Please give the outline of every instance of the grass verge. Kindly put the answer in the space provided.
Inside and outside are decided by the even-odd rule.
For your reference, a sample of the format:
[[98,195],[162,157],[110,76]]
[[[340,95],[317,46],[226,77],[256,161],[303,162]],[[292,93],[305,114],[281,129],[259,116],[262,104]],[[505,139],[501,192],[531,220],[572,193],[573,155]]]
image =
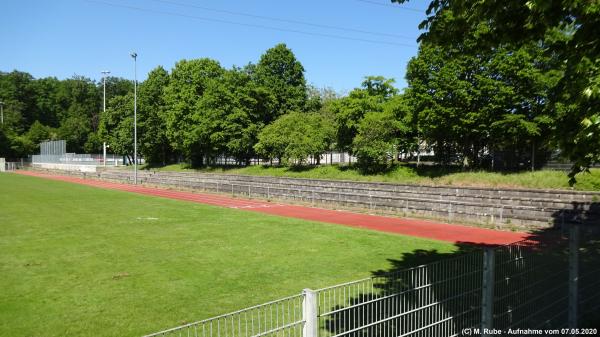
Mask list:
[[[514,188],[555,189],[570,189],[566,172],[551,170],[543,170],[532,172],[499,173],[482,171],[462,172],[460,170],[437,167],[423,166],[419,168],[402,165],[396,166],[386,172],[377,174],[363,174],[357,168],[350,166],[327,165],[308,167],[274,167],[257,165],[246,167],[212,167],[197,169],[191,169],[184,165],[174,164],[163,167],[150,169],[162,171],[193,171],[211,173],[237,174],[267,176],[281,176],[302,178],[381,182],[387,182],[409,184],[484,187]],[[600,191],[600,169],[593,169],[588,173],[582,173],[577,176],[577,183],[572,187],[577,190]]]

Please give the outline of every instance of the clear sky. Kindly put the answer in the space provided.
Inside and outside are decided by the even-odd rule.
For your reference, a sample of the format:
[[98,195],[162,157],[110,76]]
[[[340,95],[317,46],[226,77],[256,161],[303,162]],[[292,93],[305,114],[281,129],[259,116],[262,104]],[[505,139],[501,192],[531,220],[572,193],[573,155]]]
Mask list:
[[133,62],[129,54],[135,50],[138,55],[138,79],[143,80],[151,69],[161,64],[169,71],[178,60],[207,57],[218,60],[223,67],[242,66],[250,62],[256,63],[263,52],[278,43],[286,43],[305,67],[307,82],[320,87],[331,87],[343,93],[359,85],[365,75],[381,75],[396,79],[398,88],[405,87],[404,75],[407,62],[417,53],[418,24],[425,18],[426,0],[414,0],[402,6],[384,0],[191,0],[0,0],[0,71],[11,71],[15,69],[31,73],[35,78],[53,76],[63,79],[78,74],[100,81],[102,70],[110,70],[112,76],[133,78]]

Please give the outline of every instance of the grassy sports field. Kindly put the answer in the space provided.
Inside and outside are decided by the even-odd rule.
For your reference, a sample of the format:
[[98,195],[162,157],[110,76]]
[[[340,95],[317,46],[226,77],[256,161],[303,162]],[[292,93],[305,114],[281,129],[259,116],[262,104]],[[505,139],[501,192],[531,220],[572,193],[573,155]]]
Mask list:
[[388,259],[400,259],[403,253],[421,249],[449,252],[455,249],[452,244],[267,215],[89,187],[11,174],[0,174],[0,322],[0,336],[137,336],[297,293],[306,287],[317,288],[367,276],[374,270],[390,268]]

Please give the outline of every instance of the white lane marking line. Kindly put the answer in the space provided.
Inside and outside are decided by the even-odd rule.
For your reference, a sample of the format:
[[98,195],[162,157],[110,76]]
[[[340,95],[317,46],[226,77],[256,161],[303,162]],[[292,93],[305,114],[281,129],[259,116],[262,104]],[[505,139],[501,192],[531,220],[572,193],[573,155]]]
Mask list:
[[278,204],[261,204],[259,205],[255,205],[237,206],[229,206],[229,208],[240,209],[245,209],[262,208],[266,208],[279,207],[284,205]]

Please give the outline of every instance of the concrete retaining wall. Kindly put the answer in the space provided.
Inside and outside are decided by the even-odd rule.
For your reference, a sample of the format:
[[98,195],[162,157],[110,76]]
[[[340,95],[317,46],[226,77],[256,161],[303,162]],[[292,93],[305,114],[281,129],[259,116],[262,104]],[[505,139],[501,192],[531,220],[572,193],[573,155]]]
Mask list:
[[[318,205],[341,206],[366,210],[390,212],[396,214],[418,216],[439,219],[450,222],[473,222],[504,229],[525,229],[547,228],[573,222],[600,224],[600,193],[562,190],[503,189],[470,188],[342,181],[214,174],[139,171],[138,176],[139,181],[144,184],[215,192],[269,199],[291,200]],[[70,173],[77,175],[106,180],[124,182],[132,182],[132,173],[127,171],[102,169],[95,173]]]

